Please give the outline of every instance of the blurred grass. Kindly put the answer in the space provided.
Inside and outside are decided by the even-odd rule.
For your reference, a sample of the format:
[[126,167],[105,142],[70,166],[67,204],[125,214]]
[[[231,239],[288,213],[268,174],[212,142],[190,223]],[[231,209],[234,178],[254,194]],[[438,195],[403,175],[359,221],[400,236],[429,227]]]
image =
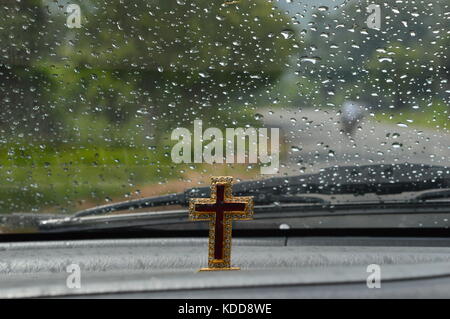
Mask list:
[[[171,141],[165,130],[158,130],[155,135],[145,134],[142,119],[136,119],[120,126],[111,125],[103,117],[75,116],[67,122],[66,131],[78,132],[74,138],[62,133],[58,140],[32,139],[22,136],[10,136],[0,139],[0,188],[0,214],[15,212],[70,213],[80,209],[141,196],[153,196],[190,187],[189,178],[194,174],[196,181],[203,181],[205,185],[209,185],[209,176],[214,175],[230,175],[246,177],[255,177],[259,171],[259,164],[249,168],[244,164],[235,165],[173,164],[170,155],[172,147],[177,141]],[[250,111],[240,111],[241,119],[245,118],[256,127],[260,126]],[[205,120],[204,129],[210,124]],[[222,124],[231,124],[224,120]],[[237,126],[242,123],[232,123]],[[188,129],[193,128],[191,123]]]
[[409,127],[434,129],[437,130],[450,130],[450,106],[449,106],[442,102],[437,102],[429,106],[421,106],[417,109],[407,109],[400,111],[396,110],[379,112],[375,114],[375,121],[382,122],[394,123],[398,125],[405,124]]
[[42,144],[38,146],[18,145],[9,145],[0,149],[0,178],[2,182],[0,186],[0,213],[24,211],[28,212],[32,211],[47,212],[56,210],[62,212],[69,210],[80,204],[79,200],[83,199],[99,204],[109,200],[113,196],[126,194],[135,190],[137,184],[146,183],[157,183],[164,180],[163,176],[168,178],[172,173],[170,166],[170,156],[163,152],[151,149],[118,147],[92,146],[53,147]]
[[211,175],[231,175],[237,179],[242,178],[248,179],[259,178],[260,169],[258,164],[249,165],[245,164],[173,164],[170,157],[170,149],[156,150],[152,147],[147,148],[137,148],[77,145],[69,147],[53,147],[43,144],[39,146],[10,145],[0,150],[0,178],[2,182],[0,186],[0,214],[15,212],[61,213],[72,213],[78,209],[145,196],[153,196],[183,190],[187,187],[208,186]]

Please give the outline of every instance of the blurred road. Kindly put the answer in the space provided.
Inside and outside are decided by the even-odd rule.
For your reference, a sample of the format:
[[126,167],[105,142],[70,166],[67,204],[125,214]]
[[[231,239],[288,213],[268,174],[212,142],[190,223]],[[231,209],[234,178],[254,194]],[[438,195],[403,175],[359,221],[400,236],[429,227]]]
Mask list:
[[340,119],[337,109],[322,110],[306,109],[262,109],[257,112],[262,115],[266,127],[279,127],[281,131],[281,137],[286,143],[282,152],[280,173],[289,175],[316,172],[321,168],[336,165],[372,164],[381,163],[423,163],[450,166],[450,133],[436,130],[415,128],[393,124],[378,123],[368,115],[362,122],[352,138],[341,132]]

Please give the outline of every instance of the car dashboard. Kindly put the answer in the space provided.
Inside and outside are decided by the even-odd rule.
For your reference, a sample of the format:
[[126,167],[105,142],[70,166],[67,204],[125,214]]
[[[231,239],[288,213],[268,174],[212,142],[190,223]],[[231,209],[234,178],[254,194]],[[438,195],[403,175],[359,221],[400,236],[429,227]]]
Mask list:
[[[207,264],[207,238],[192,237],[119,239],[61,240],[0,243],[0,298],[37,298],[41,297],[74,298],[287,298],[423,298],[450,297],[450,238],[344,237],[307,236],[295,237],[286,237],[240,238],[233,239],[232,263],[242,269],[237,271],[197,271]],[[380,288],[370,288],[367,282],[371,274],[369,265],[379,265],[380,273]],[[79,267],[79,287],[71,287],[68,283],[71,264]]]

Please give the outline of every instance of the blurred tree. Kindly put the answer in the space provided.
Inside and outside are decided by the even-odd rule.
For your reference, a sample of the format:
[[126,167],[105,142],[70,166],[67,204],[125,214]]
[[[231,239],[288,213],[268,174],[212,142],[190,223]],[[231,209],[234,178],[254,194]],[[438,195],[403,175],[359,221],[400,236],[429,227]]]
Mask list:
[[47,134],[53,129],[48,120],[51,112],[49,101],[53,82],[49,69],[39,64],[50,55],[51,50],[47,45],[54,35],[54,32],[49,32],[49,19],[41,0],[14,1],[10,0],[4,0],[0,6],[0,105],[1,109],[0,116],[0,136],[16,135],[26,132],[36,134]]
[[[393,104],[400,107],[410,100],[424,98],[442,91],[439,76],[445,72],[443,66],[448,64],[450,57],[445,52],[445,42],[448,38],[449,22],[447,13],[450,5],[446,0],[426,1],[373,1],[363,0],[343,3],[329,10],[318,10],[314,13],[305,41],[305,50],[299,58],[300,74],[307,76],[320,85],[312,99],[318,97],[322,106],[328,102],[339,103],[346,99],[360,99],[368,101],[373,107],[387,107]],[[369,15],[367,8],[371,4],[378,4],[381,9],[381,26],[380,30],[368,28],[366,21]]]
[[269,3],[262,0],[248,0],[233,4],[204,0],[189,2],[160,0],[156,1],[134,0],[93,1],[83,1],[82,12],[85,12],[81,29],[72,30],[70,44],[63,52],[70,66],[64,71],[61,96],[74,112],[102,116],[114,123],[124,123],[139,117],[145,119],[147,134],[161,134],[160,128],[182,126],[197,118],[207,121],[231,122],[238,119],[235,113],[241,110],[229,106],[244,100],[253,92],[275,81],[287,67],[295,40],[289,32],[289,20]]
[[432,96],[439,81],[440,65],[434,55],[433,49],[426,52],[421,46],[409,47],[405,46],[400,43],[396,43],[383,50],[374,53],[373,57],[367,62],[367,67],[369,74],[369,81],[367,84],[372,86],[372,92],[376,92],[378,95],[391,100],[395,107],[400,108],[407,106],[411,99],[419,99],[428,96]]

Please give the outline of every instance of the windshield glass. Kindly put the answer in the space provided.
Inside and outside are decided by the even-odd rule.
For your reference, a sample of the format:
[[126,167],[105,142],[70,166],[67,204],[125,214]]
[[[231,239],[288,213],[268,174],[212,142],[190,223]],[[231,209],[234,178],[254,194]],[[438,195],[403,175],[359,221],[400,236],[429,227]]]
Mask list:
[[[447,0],[425,1],[391,0],[378,1],[314,0],[249,0],[217,1],[195,0],[2,0],[0,6],[0,232],[10,231],[1,221],[13,213],[70,214],[99,205],[183,191],[190,187],[208,186],[212,175],[232,175],[236,181],[316,173],[325,168],[360,165],[413,163],[448,166],[450,151],[450,19],[450,5]],[[397,200],[411,198],[411,193],[397,194]],[[361,198],[346,194],[345,201],[354,202]]]

